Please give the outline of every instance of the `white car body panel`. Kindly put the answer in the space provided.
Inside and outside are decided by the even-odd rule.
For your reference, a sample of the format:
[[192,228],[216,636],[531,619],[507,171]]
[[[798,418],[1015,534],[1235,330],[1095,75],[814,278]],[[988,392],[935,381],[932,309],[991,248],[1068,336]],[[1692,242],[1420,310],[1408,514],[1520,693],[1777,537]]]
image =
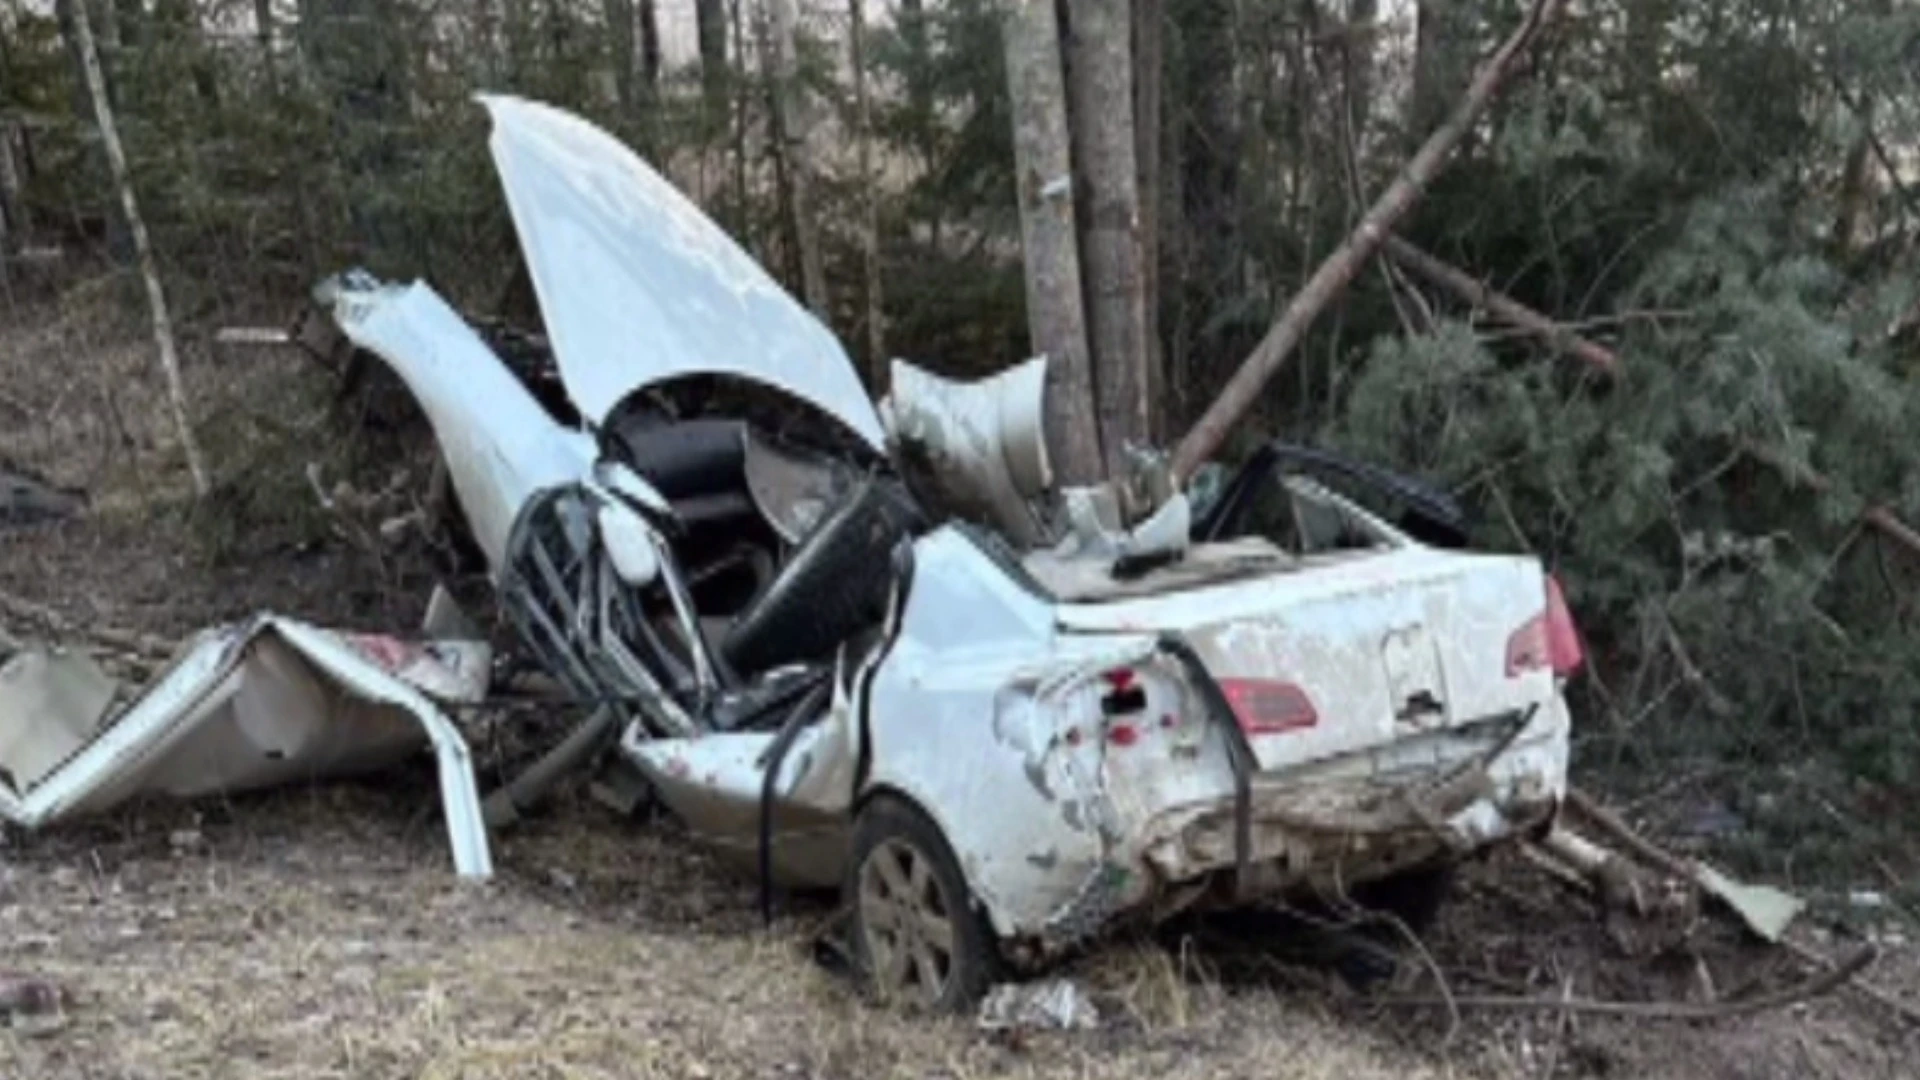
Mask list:
[[331,292],[335,322],[352,342],[380,357],[406,383],[427,416],[448,466],[450,480],[476,540],[496,575],[500,572],[507,538],[517,514],[531,496],[541,490],[588,479],[597,453],[590,437],[557,424],[474,331],[442,298],[424,283],[362,287],[342,281]]
[[494,123],[490,146],[564,383],[576,407],[596,425],[633,390],[682,376],[716,374],[738,376],[777,388],[822,409],[878,451],[885,440],[876,411],[839,341],[694,204],[617,139],[573,114],[511,96],[481,95]]
[[[140,796],[191,797],[253,790],[324,776],[350,775],[393,764],[430,746],[435,755],[452,855],[460,877],[490,878],[492,861],[469,751],[459,729],[429,695],[470,704],[483,696],[490,651],[480,643],[409,644],[390,638],[330,631],[277,615],[262,614],[240,623],[203,632],[184,645],[172,663],[122,711],[109,715],[112,683],[97,672],[73,671],[73,658],[55,658],[65,669],[26,671],[34,656],[26,653],[5,669],[22,677],[0,678],[0,721],[57,753],[34,755],[34,778],[17,789],[0,779],[0,819],[31,829],[112,809]],[[106,692],[65,693],[50,701],[47,687],[103,682]],[[35,746],[14,741],[5,764],[15,768]]]

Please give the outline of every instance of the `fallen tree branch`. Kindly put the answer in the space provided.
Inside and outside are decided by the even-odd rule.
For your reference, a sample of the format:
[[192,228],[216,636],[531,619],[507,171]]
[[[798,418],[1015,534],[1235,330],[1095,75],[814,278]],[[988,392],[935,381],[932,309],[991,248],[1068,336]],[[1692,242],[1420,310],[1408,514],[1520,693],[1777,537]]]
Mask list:
[[1691,879],[1694,875],[1694,869],[1678,857],[1653,844],[1641,836],[1614,813],[1577,788],[1568,787],[1565,797],[1566,804],[1644,862],[1665,872],[1683,879]]
[[1565,326],[1495,290],[1458,269],[1432,256],[1397,235],[1390,234],[1382,240],[1383,249],[1392,260],[1438,287],[1451,292],[1474,307],[1482,309],[1517,328],[1537,336],[1610,378],[1618,378],[1623,371],[1618,354],[1575,333]]
[[[1684,877],[1691,875],[1691,869],[1683,860],[1645,839],[1611,811],[1578,789],[1569,788],[1565,799],[1574,810],[1643,860],[1669,873]],[[1920,1026],[1920,1008],[1902,1001],[1876,985],[1856,979],[1849,986],[1912,1025]],[[1805,945],[1783,938],[1779,943],[1804,961],[1831,965],[1831,960]]]
[[[1800,483],[1817,493],[1823,494],[1832,490],[1833,485],[1830,479],[1814,470],[1796,465],[1775,451],[1750,443],[1742,443],[1742,449],[1746,454],[1778,471],[1790,481]],[[1920,533],[1900,519],[1883,505],[1873,504],[1861,512],[1860,518],[1915,554],[1920,556]]]
[[1404,1007],[1444,1007],[1450,1002],[1458,1008],[1537,1010],[1652,1019],[1691,1020],[1721,1020],[1756,1014],[1804,1002],[1826,994],[1849,982],[1877,958],[1879,949],[1868,943],[1828,970],[1782,990],[1745,999],[1712,1003],[1644,1002],[1505,995],[1454,996],[1447,1000],[1435,995],[1399,995],[1378,999],[1382,1004]]
[[[1605,346],[1574,333],[1545,314],[1491,289],[1465,272],[1443,262],[1399,238],[1389,236],[1382,243],[1387,254],[1432,283],[1457,295],[1462,301],[1481,308],[1521,330],[1564,345],[1570,353],[1610,376],[1625,372],[1619,355]],[[1796,466],[1778,453],[1756,445],[1742,444],[1745,454],[1777,470],[1791,482],[1802,483],[1819,494],[1833,489],[1831,480],[1816,471]],[[1873,504],[1863,511],[1859,518],[1913,553],[1920,556],[1920,533],[1883,505]]]
[[[1888,1010],[1910,1025],[1920,1028],[1920,1008],[1899,999],[1875,984],[1856,978],[1849,983],[1848,987]],[[1788,941],[1783,944],[1799,958],[1812,963],[1831,964],[1831,960],[1809,947],[1796,942]]]
[[1176,484],[1183,482],[1223,444],[1228,430],[1249,410],[1272,375],[1281,367],[1321,311],[1343,292],[1399,220],[1413,207],[1457,145],[1501,88],[1520,56],[1529,48],[1546,23],[1558,14],[1564,0],[1534,0],[1519,26],[1478,71],[1446,121],[1427,140],[1336,251],[1321,264],[1215,400],[1176,448],[1171,469]]

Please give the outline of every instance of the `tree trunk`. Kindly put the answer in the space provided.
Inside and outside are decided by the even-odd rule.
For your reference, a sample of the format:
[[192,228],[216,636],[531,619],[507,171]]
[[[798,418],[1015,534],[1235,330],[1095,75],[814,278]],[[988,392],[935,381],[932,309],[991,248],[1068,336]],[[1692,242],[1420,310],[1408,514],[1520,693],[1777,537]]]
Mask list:
[[471,70],[476,73],[482,86],[489,88],[494,86],[502,69],[500,47],[498,0],[473,0],[471,11],[472,41],[469,51],[473,57]]
[[1418,0],[1415,52],[1409,98],[1404,113],[1409,145],[1417,145],[1446,118],[1448,108],[1466,82],[1472,53],[1474,21],[1471,0]]
[[787,219],[800,271],[802,296],[807,306],[823,321],[828,321],[830,311],[819,230],[813,206],[815,180],[813,160],[808,136],[811,126],[804,90],[798,78],[796,48],[797,14],[794,0],[767,0],[771,36],[774,115],[780,159],[787,173]]
[[1376,41],[1378,36],[1378,0],[1348,0],[1342,57],[1347,102],[1356,150],[1363,146],[1373,107],[1372,99]]
[[853,85],[859,178],[863,211],[862,238],[862,272],[870,386],[877,390],[886,385],[888,359],[885,349],[885,329],[881,273],[878,181],[872,165],[873,134],[865,62],[865,27],[864,0],[849,0],[849,40]]
[[661,64],[661,44],[656,0],[639,0],[637,10],[639,25],[641,75],[646,96],[651,101],[657,94]]
[[718,110],[725,100],[727,69],[726,44],[729,22],[723,0],[695,0],[696,32],[700,59],[703,93],[710,111]]
[[1134,90],[1129,6],[1109,0],[1072,0],[1067,75],[1083,292],[1101,444],[1109,478],[1126,476],[1127,447],[1145,449],[1151,437],[1147,393],[1145,287],[1140,229],[1138,168],[1133,118]]
[[1145,357],[1147,384],[1149,441],[1156,440],[1164,426],[1166,376],[1159,328],[1161,247],[1159,234],[1163,140],[1164,45],[1163,28],[1165,17],[1164,0],[1132,0],[1132,46],[1134,61],[1134,123],[1145,322]]
[[[1859,234],[1871,192],[1868,180],[1868,170],[1871,132],[1869,127],[1863,127],[1849,148],[1843,164],[1838,193],[1838,209],[1833,228],[1832,245],[1836,258],[1844,261],[1848,257]],[[1861,111],[1860,122],[1864,125],[1871,125],[1871,101],[1867,101]]]
[[[906,142],[913,150],[924,173],[929,173],[937,167],[939,152],[939,133],[936,121],[935,92],[930,28],[924,0],[899,0],[897,17],[897,31],[907,54],[904,77],[907,106],[903,124]],[[924,200],[925,220],[930,246],[939,249],[943,222],[938,200]]]
[[1557,15],[1563,0],[1534,0],[1522,22],[1478,72],[1444,124],[1429,137],[1391,185],[1370,208],[1339,249],[1324,260],[1199,421],[1177,447],[1173,463],[1174,476],[1182,482],[1221,446],[1229,429],[1251,408],[1266,383],[1285,361],[1319,313],[1340,294],[1443,167],[1454,148],[1498,92],[1518,56],[1531,46],[1544,24]]
[[618,102],[623,119],[631,117],[635,104],[635,83],[636,61],[633,0],[602,0],[603,15],[607,30],[609,59],[613,72]]
[[923,167],[932,168],[935,150],[933,129],[934,97],[930,32],[923,0],[899,0],[898,31],[905,46],[908,58],[905,80],[914,143],[921,154]]
[[[749,95],[741,91],[731,102],[709,98],[710,102],[718,100],[726,109],[732,144],[731,166],[732,212],[734,235],[739,244],[750,247],[751,213],[748,203],[749,197],[747,138],[749,119]],[[746,57],[745,17],[741,0],[729,0],[727,12],[735,57]]]
[[[1181,35],[1179,72],[1185,100],[1178,137],[1181,202],[1179,303],[1184,340],[1179,344],[1182,354],[1197,357],[1209,354],[1198,330],[1234,289],[1238,268],[1238,185],[1240,150],[1239,96],[1236,92],[1235,5],[1232,0],[1180,0],[1173,20]],[[1190,381],[1196,372],[1182,372]]]
[[1075,232],[1069,138],[1059,35],[1053,0],[1011,0],[1004,16],[1003,31],[1010,96],[1029,323],[1033,350],[1047,357],[1045,416],[1050,454],[1062,484],[1090,484],[1100,477],[1102,458],[1094,406]]
[[167,304],[149,238],[139,211],[84,5],[74,5],[73,26],[93,109],[110,169],[132,237],[149,302],[155,340],[167,385],[175,422],[197,494],[204,497],[210,490],[208,478],[190,421]]
[[[90,85],[85,56],[80,42],[77,16],[82,6],[78,0],[55,0],[54,9],[60,36],[69,54],[73,75],[69,88],[70,104],[75,116],[84,116],[92,111]],[[106,242],[108,251],[115,263],[125,263],[134,255],[126,221],[119,215],[109,211],[106,216]],[[91,161],[84,173],[91,174],[97,168],[110,176],[110,170],[103,156]],[[101,77],[104,92],[111,103],[113,93],[103,70]],[[85,179],[90,182],[94,175],[89,175]]]
[[[0,260],[15,247],[24,246],[28,225],[25,218],[21,196],[22,177],[14,155],[15,138],[13,122],[0,120]],[[0,262],[0,271],[4,271],[4,262]]]
[[273,34],[274,20],[272,10],[272,0],[254,0],[253,7],[255,22],[255,39],[260,49],[263,66],[271,82],[277,81],[274,76],[275,67]]
[[10,272],[9,257],[18,245],[14,235],[22,230],[20,225],[17,192],[19,186],[18,175],[13,159],[11,122],[0,122],[0,288],[10,288]]

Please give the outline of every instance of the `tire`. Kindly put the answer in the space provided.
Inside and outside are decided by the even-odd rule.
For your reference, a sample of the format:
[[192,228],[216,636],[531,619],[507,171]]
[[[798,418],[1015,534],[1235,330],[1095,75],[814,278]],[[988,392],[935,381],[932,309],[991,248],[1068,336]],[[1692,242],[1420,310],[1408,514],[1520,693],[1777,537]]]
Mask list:
[[882,1004],[938,1013],[960,1012],[979,1002],[999,972],[1000,960],[991,927],[975,903],[951,847],[931,818],[901,799],[883,795],[872,800],[857,816],[845,890],[852,911],[851,950],[863,985]]

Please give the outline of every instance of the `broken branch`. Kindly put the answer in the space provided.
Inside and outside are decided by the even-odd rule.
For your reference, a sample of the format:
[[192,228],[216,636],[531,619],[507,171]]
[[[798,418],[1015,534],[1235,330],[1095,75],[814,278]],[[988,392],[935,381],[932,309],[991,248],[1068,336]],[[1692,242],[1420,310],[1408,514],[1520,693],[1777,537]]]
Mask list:
[[1479,70],[1445,122],[1430,136],[1337,250],[1323,262],[1176,449],[1171,469],[1176,483],[1189,479],[1198,465],[1218,450],[1230,428],[1248,411],[1269,379],[1283,364],[1323,309],[1342,293],[1398,221],[1414,206],[1459,142],[1501,88],[1518,58],[1529,48],[1545,24],[1558,14],[1563,0],[1534,0],[1519,26]]
[[[1450,1002],[1461,1008],[1547,1010],[1654,1019],[1691,1020],[1719,1020],[1751,1015],[1807,1001],[1830,992],[1853,979],[1878,957],[1878,947],[1868,943],[1832,968],[1791,987],[1746,999],[1703,1004],[1574,999],[1558,996],[1454,996]],[[1419,996],[1395,996],[1382,999],[1383,1003],[1397,1006],[1442,1007],[1449,1001],[1434,995]]]
[[[1603,345],[1573,333],[1550,317],[1505,295],[1397,237],[1389,236],[1382,242],[1387,254],[1430,281],[1515,327],[1563,345],[1569,352],[1601,371],[1613,376],[1625,371],[1618,354]],[[1774,451],[1756,445],[1743,444],[1744,452],[1779,472],[1791,482],[1803,483],[1817,493],[1832,490],[1832,480],[1810,469],[1798,467]],[[1920,534],[1885,506],[1875,504],[1862,511],[1860,519],[1920,556]]]
[[[1792,482],[1802,483],[1815,492],[1821,494],[1831,491],[1833,486],[1830,479],[1814,470],[1798,466],[1777,452],[1755,444],[1743,443],[1742,448],[1749,456],[1773,468]],[[1871,525],[1915,554],[1920,555],[1920,534],[1882,505],[1869,505],[1860,515],[1860,519]]]
[[1430,255],[1397,235],[1390,234],[1382,240],[1383,248],[1392,260],[1438,287],[1450,291],[1467,303],[1529,333],[1539,336],[1554,347],[1572,355],[1609,378],[1617,378],[1623,369],[1617,354],[1495,290],[1486,284]]

